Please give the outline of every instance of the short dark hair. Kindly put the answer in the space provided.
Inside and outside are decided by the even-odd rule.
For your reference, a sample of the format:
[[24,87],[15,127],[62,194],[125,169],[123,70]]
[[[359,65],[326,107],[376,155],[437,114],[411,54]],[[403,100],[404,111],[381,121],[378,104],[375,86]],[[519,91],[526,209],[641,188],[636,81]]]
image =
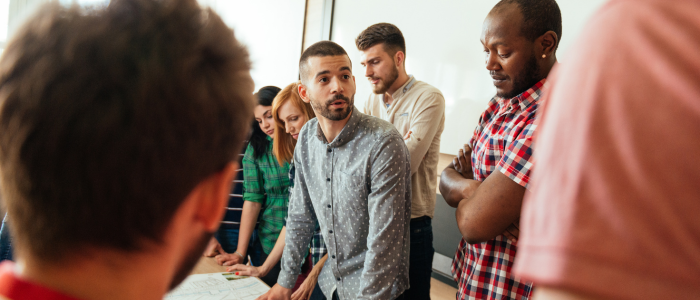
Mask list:
[[46,4],[23,26],[8,45],[0,63],[0,165],[3,198],[7,207],[14,243],[23,252],[44,260],[59,260],[91,247],[107,248],[127,252],[143,250],[146,243],[160,243],[176,211],[197,184],[236,160],[249,129],[254,104],[248,52],[235,38],[233,33],[213,11],[201,8],[192,0],[112,0],[108,6],[99,9],[67,8],[55,3]]
[[560,8],[555,0],[502,0],[493,7],[494,12],[508,4],[517,4],[523,17],[523,25],[520,33],[531,41],[535,40],[544,34],[548,31],[552,31],[557,34],[558,42],[561,41],[562,33],[562,18]]
[[406,52],[405,40],[399,28],[392,24],[388,23],[378,23],[368,27],[359,34],[355,41],[358,50],[363,51],[378,44],[383,43],[384,50],[392,56],[399,51]]
[[341,46],[334,42],[325,40],[327,41],[320,41],[313,44],[303,51],[299,61],[299,65],[300,79],[302,83],[306,84],[308,80],[307,76],[308,70],[307,63],[310,57],[314,57],[337,56],[341,55],[345,55],[349,57],[346,52]]
[[[270,145],[267,134],[262,131],[256,120],[253,120],[251,138],[250,136],[249,142],[252,147],[254,158],[261,158],[267,151]],[[257,100],[257,105],[268,106],[272,106],[273,101],[281,89],[275,86],[265,86],[258,91],[254,96]]]

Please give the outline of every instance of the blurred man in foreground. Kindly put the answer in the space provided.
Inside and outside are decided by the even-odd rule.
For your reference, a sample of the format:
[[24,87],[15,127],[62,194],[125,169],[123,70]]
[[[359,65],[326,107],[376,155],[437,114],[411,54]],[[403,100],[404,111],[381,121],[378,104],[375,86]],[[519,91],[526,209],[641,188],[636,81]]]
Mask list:
[[535,299],[698,299],[700,292],[700,188],[697,181],[700,176],[700,139],[696,136],[700,125],[700,56],[694,49],[700,48],[700,2],[688,0],[672,1],[652,0],[640,1],[612,0],[598,11],[567,55],[569,59],[552,73],[552,87],[544,96],[546,102],[537,134],[532,194],[526,197],[523,208],[520,247],[514,270],[516,274],[535,283]]
[[160,299],[187,276],[220,223],[237,164],[236,160],[251,121],[253,83],[250,77],[248,54],[217,15],[188,0],[114,0],[105,8],[95,10],[65,9],[54,3],[44,6],[15,36],[6,49],[0,65],[0,164],[3,198],[8,210],[14,245],[16,264],[9,262],[0,265],[0,299]]

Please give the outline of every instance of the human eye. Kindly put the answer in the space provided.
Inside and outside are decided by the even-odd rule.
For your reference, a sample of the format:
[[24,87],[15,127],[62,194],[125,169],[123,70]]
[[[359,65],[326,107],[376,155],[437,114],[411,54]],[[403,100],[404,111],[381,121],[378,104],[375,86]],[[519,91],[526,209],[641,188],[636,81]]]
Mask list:
[[292,117],[290,121],[293,121],[291,122],[296,121],[298,120],[298,117],[293,117],[293,119]]
[[350,79],[350,75],[346,75],[348,74],[344,75],[343,74],[343,79],[347,79],[346,80]]
[[329,80],[325,77],[323,77],[319,79],[319,82],[324,83],[328,81]]

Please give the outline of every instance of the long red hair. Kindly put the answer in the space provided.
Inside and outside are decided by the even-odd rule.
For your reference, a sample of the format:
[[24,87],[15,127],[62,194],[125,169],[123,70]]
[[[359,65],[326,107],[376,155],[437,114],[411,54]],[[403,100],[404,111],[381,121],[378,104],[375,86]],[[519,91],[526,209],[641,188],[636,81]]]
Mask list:
[[296,141],[291,135],[286,132],[284,121],[279,118],[278,111],[283,104],[290,102],[300,110],[305,113],[306,121],[316,117],[314,112],[310,104],[303,101],[298,93],[298,88],[299,82],[295,82],[287,86],[279,92],[272,102],[272,114],[275,121],[275,127],[273,143],[273,152],[278,161],[281,166],[285,163],[291,163],[293,159],[294,149],[296,145]]

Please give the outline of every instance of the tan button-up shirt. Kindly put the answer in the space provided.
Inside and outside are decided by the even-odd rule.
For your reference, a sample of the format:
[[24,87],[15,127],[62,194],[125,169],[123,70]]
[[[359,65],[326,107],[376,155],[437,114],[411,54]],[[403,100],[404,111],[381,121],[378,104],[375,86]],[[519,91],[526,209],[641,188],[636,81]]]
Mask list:
[[387,108],[382,95],[371,94],[364,108],[364,113],[377,117],[392,123],[403,137],[408,131],[412,131],[410,138],[404,141],[410,153],[412,195],[412,207],[411,218],[426,216],[433,218],[436,198],[437,173],[436,169],[439,157],[440,143],[440,138],[444,128],[445,114],[445,104],[444,97],[438,89],[426,83],[417,80],[411,75],[409,80],[400,88],[392,94],[393,100],[392,104]]

